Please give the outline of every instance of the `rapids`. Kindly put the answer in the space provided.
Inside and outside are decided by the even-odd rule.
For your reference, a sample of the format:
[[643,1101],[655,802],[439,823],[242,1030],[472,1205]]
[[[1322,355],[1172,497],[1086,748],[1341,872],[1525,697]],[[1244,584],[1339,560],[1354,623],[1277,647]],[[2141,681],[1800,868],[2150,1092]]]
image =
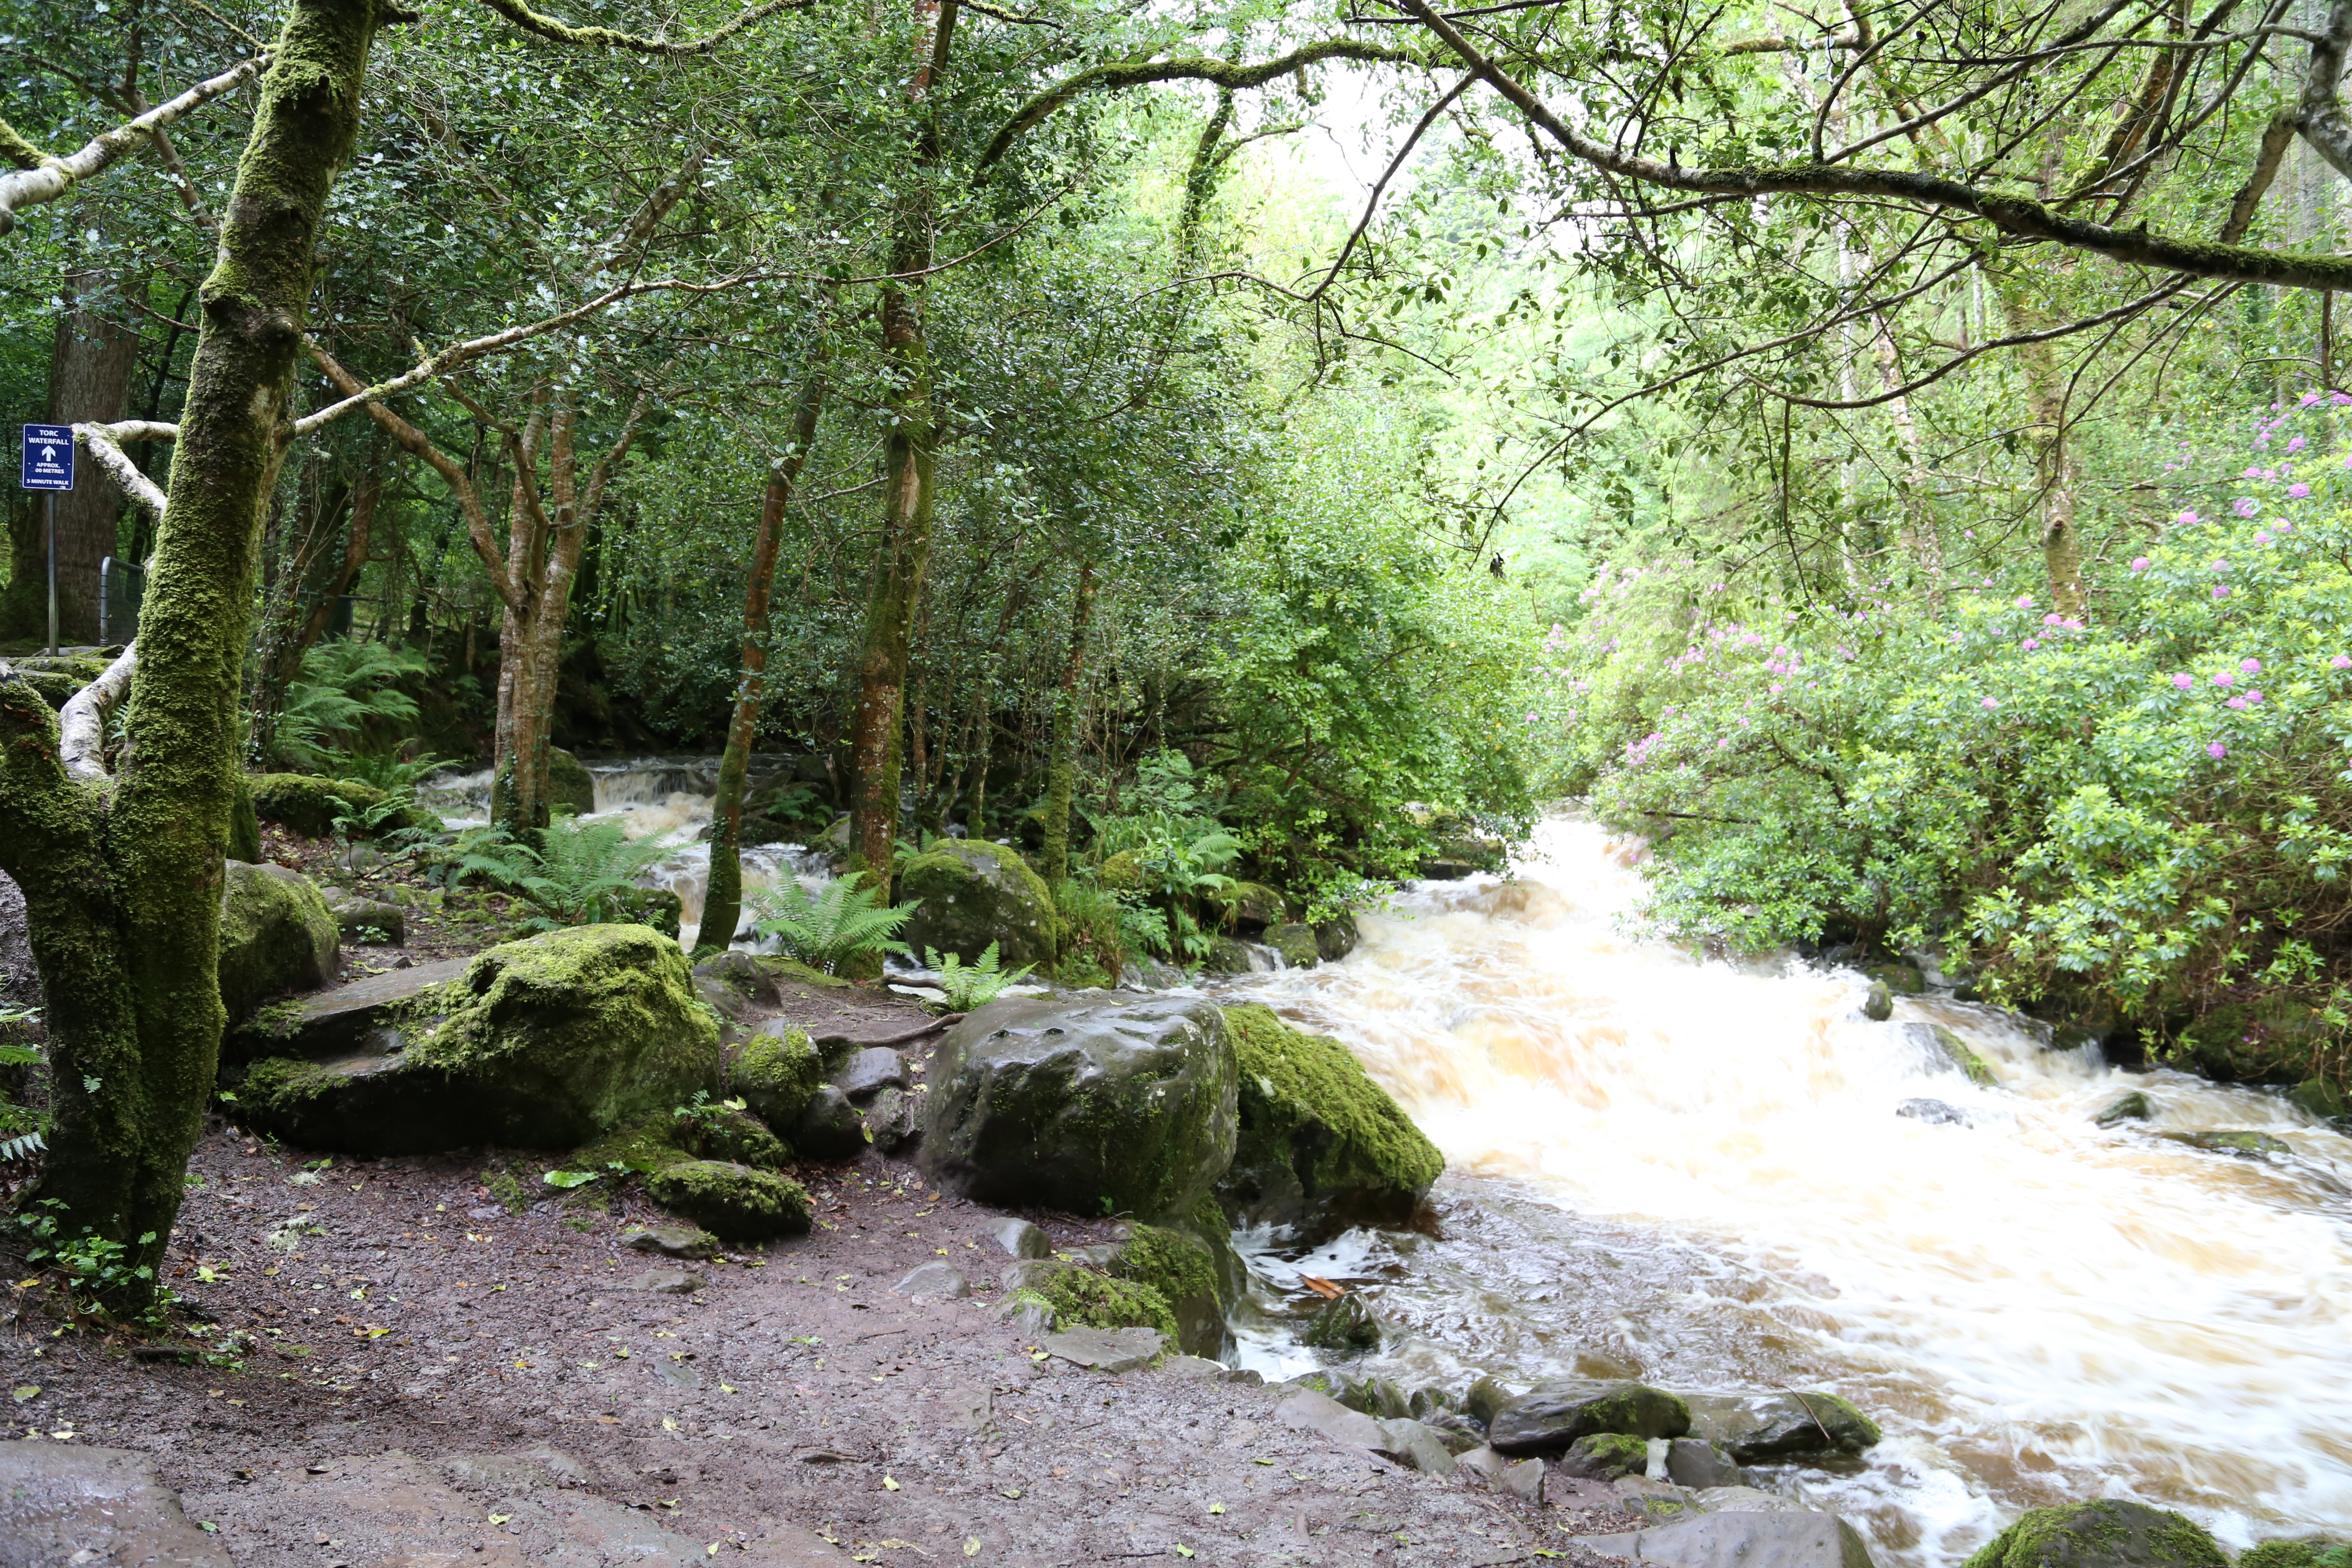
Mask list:
[[[1988,1089],[1931,1062],[1894,1026],[1864,1020],[1860,977],[1790,960],[1738,966],[1626,936],[1618,921],[1639,896],[1638,850],[1588,823],[1548,823],[1514,879],[1416,885],[1388,914],[1361,918],[1364,942],[1343,964],[1242,978],[1222,987],[1345,1039],[1449,1158],[1437,1194],[1443,1237],[1351,1235],[1309,1259],[1257,1255],[1259,1276],[1277,1287],[1297,1269],[1362,1281],[1398,1335],[1355,1371],[1458,1387],[1472,1376],[1633,1375],[1688,1392],[1830,1386],[1879,1419],[1887,1440],[1847,1471],[1780,1470],[1767,1483],[1838,1510],[1866,1531],[1881,1568],[1955,1563],[2024,1507],[2122,1495],[2184,1510],[2234,1548],[2270,1535],[2352,1527],[2351,1142],[2263,1091],[2220,1088],[2176,1072],[2121,1073],[2085,1052],[2056,1052],[1997,1012],[1941,999],[1901,1000],[1895,1021],[1938,1021],[1968,1038],[2001,1080]],[[1290,1376],[1317,1363],[1285,1333],[1276,1291],[1243,1338],[1244,1364]],[[2162,1130],[2256,1128],[2292,1144],[2294,1156],[2248,1161],[2163,1141]],[[2134,1088],[2155,1102],[2156,1121],[2098,1129],[2096,1112]],[[1894,1113],[1917,1097],[1960,1107],[1973,1125],[1934,1125]]]

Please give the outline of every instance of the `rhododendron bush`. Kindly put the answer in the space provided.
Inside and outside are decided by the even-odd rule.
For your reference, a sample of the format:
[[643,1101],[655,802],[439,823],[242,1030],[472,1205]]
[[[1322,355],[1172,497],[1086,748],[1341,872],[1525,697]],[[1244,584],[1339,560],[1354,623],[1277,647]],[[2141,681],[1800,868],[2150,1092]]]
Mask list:
[[1936,945],[1991,999],[2030,1004],[2231,1077],[2336,1078],[2352,948],[2345,868],[2352,850],[2352,436],[2333,405],[2312,400],[2263,416],[2227,464],[2183,452],[2162,475],[2168,511],[2135,558],[2085,572],[2091,608],[2080,618],[2053,613],[2017,580],[1948,582],[1939,606],[1862,595],[1842,607],[1742,595],[1691,560],[1610,567],[1586,594],[1586,619],[1552,637],[1570,789],[1589,790],[1603,820],[1653,841],[1648,921],[1664,932],[1757,949],[1780,943],[1860,941],[1897,950]]

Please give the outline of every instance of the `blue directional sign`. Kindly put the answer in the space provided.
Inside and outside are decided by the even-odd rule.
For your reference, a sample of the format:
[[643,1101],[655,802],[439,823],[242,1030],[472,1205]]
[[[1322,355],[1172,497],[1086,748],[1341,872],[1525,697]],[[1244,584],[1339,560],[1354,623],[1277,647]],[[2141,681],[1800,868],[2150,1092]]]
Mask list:
[[69,491],[75,487],[75,444],[70,426],[26,423],[22,427],[22,454],[20,489],[32,490]]

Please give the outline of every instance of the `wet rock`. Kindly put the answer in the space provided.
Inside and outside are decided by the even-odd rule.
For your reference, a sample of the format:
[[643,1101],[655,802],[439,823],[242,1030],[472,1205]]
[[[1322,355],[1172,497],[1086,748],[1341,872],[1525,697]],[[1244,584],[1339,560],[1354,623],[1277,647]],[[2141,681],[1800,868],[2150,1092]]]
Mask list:
[[2117,1099],[2098,1113],[2095,1124],[2103,1128],[2112,1128],[2126,1121],[2145,1121],[2154,1119],[2154,1107],[2146,1092],[2134,1090]]
[[1003,999],[971,1015],[944,1037],[932,1058],[920,1164],[942,1187],[977,1202],[1004,1207],[1046,1207],[1081,1213],[1127,1212],[1149,1218],[1191,1215],[1234,1158],[1237,1091],[1234,1051],[1218,1007],[1201,997],[1129,998],[1091,992],[1076,998]]
[[561,931],[486,950],[470,960],[457,982],[411,1000],[398,1046],[313,1060],[276,1054],[251,1064],[235,1088],[241,1120],[304,1148],[380,1155],[431,1152],[485,1143],[539,1149],[574,1148],[718,1087],[721,1062],[716,1026],[693,998],[689,972],[677,945],[641,925],[599,925]]
[[1965,1110],[1937,1100],[1927,1099],[1912,1099],[1902,1102],[1896,1107],[1895,1115],[1935,1125],[1973,1126],[1972,1119]]
[[2293,1153],[2292,1146],[2271,1135],[2249,1130],[2198,1130],[2161,1133],[2162,1138],[2204,1151],[2228,1153],[2242,1158],[2260,1158],[2266,1155]]
[[2352,1102],[2340,1086],[2328,1080],[2314,1078],[2300,1082],[2287,1096],[2292,1103],[2314,1117],[2323,1121],[2340,1121],[2352,1117]]
[[1815,1512],[1721,1512],[1674,1520],[1623,1535],[1575,1538],[1577,1543],[1598,1552],[1670,1568],[1873,1568],[1866,1547],[1853,1529],[1833,1515]]
[[1434,1431],[1419,1421],[1407,1417],[1379,1422],[1384,1438],[1377,1449],[1407,1468],[1441,1477],[1454,1474],[1457,1461]]
[[858,1158],[868,1146],[864,1121],[859,1111],[835,1086],[824,1083],[814,1089],[801,1118],[794,1123],[789,1140],[795,1150],[806,1158],[829,1161]]
[[340,931],[321,892],[297,872],[279,865],[225,862],[218,960],[219,985],[224,1005],[231,1020],[243,1019],[267,999],[288,992],[314,990],[325,984],[334,970],[339,949]]
[[1259,966],[1255,961],[1253,950],[1249,944],[1231,937],[1218,936],[1210,939],[1206,949],[1197,960],[1202,973],[1213,974],[1244,974],[1255,972]]
[[1380,1419],[1418,1418],[1413,1410],[1412,1399],[1391,1380],[1375,1376],[1360,1379],[1341,1379],[1332,1395],[1349,1407]]
[[1496,1414],[1518,1398],[1518,1394],[1490,1376],[1482,1376],[1473,1383],[1464,1397],[1461,1407],[1464,1413],[1484,1428],[1490,1426]]
[[2136,1502],[2110,1500],[2029,1510],[1969,1559],[1980,1568],[2222,1568],[2228,1559],[2210,1534],[2180,1514]]
[[442,1461],[442,1474],[456,1485],[503,1490],[537,1487],[580,1487],[593,1485],[595,1476],[583,1461],[562,1450],[541,1446],[516,1454],[461,1454]]
[[1694,1489],[1692,1500],[1701,1510],[1712,1512],[1816,1512],[1820,1510],[1800,1501],[1743,1483]]
[[622,1245],[631,1250],[685,1260],[701,1260],[710,1258],[718,1249],[718,1239],[698,1226],[673,1224],[656,1224],[625,1232],[622,1237]]
[[967,963],[977,963],[987,947],[994,942],[1003,968],[1048,963],[1055,958],[1055,914],[1045,884],[1013,848],[991,843],[958,840],[943,842],[905,864],[898,875],[896,900],[921,902],[901,934],[917,954],[930,949],[955,952]]
[[693,973],[698,990],[709,998],[719,993],[730,999],[723,1003],[713,1001],[730,1016],[757,1007],[778,1006],[782,997],[774,979],[750,952],[730,950],[714,954],[694,964]]
[[1540,1458],[1513,1460],[1485,1446],[1463,1453],[1457,1460],[1458,1472],[1466,1473],[1486,1489],[1516,1497],[1528,1503],[1540,1506],[1544,1500],[1546,1467]]
[[1616,1433],[1644,1438],[1682,1436],[1691,1431],[1691,1411],[1680,1397],[1636,1382],[1558,1379],[1542,1382],[1496,1413],[1488,1426],[1489,1442],[1496,1450],[1510,1456],[1565,1451],[1577,1438],[1597,1433]]
[[1475,873],[1478,868],[1467,860],[1447,858],[1433,858],[1420,861],[1416,872],[1421,879],[1432,880],[1457,880],[1464,879]]
[[1313,928],[1297,922],[1286,922],[1271,926],[1265,933],[1263,941],[1279,954],[1286,966],[1297,970],[1318,966],[1321,952]]
[[1315,923],[1313,927],[1322,962],[1328,963],[1339,962],[1348,956],[1360,942],[1360,936],[1353,914],[1342,913],[1332,920]]
[[867,1141],[887,1154],[902,1157],[910,1144],[920,1136],[919,1103],[908,1091],[893,1087],[880,1089],[860,1113],[860,1121]]
[[1448,1410],[1432,1410],[1416,1417],[1433,1431],[1451,1452],[1458,1455],[1486,1445],[1484,1430],[1461,1414]]
[[1883,980],[1874,980],[1867,990],[1863,1010],[1865,1017],[1870,1020],[1883,1022],[1892,1018],[1893,1000],[1891,990]]
[[829,1081],[854,1103],[863,1103],[887,1087],[906,1090],[909,1083],[905,1058],[897,1050],[886,1047],[870,1047],[853,1051],[829,1076]]
[[729,1242],[756,1241],[808,1233],[812,1207],[806,1191],[788,1177],[730,1161],[698,1160],[675,1163],[644,1177],[646,1192],[662,1207],[698,1224]]
[[1268,1008],[1254,1004],[1223,1010],[1238,1073],[1234,1158],[1216,1184],[1219,1201],[1241,1224],[1284,1226],[1310,1246],[1359,1224],[1402,1224],[1411,1219],[1444,1167],[1444,1157],[1339,1040],[1296,1030]]
[[1050,1355],[1080,1366],[1108,1373],[1123,1373],[1149,1365],[1165,1348],[1166,1341],[1157,1331],[1144,1328],[1101,1329],[1076,1327],[1045,1334],[1039,1344]]
[[1822,1390],[1754,1395],[1695,1395],[1687,1402],[1691,1412],[1690,1435],[1715,1443],[1740,1465],[1789,1461],[1832,1454],[1857,1456],[1881,1440],[1879,1427],[1848,1401]]
[[1328,1395],[1303,1388],[1283,1397],[1276,1409],[1276,1419],[1296,1429],[1317,1432],[1340,1442],[1377,1450],[1388,1438],[1378,1421],[1344,1406]]
[[1032,1222],[1015,1217],[1007,1217],[997,1222],[990,1227],[988,1233],[1009,1257],[1021,1259],[1039,1259],[1046,1258],[1050,1251],[1049,1238],[1045,1231]]
[[969,1281],[949,1263],[933,1262],[919,1266],[893,1287],[895,1294],[914,1298],[961,1299],[970,1296],[971,1292]]
[[1885,986],[1893,994],[1916,997],[1927,990],[1925,979],[1919,969],[1910,963],[1885,963],[1867,966],[1864,971],[1874,983]]
[[1746,1487],[1748,1479],[1745,1471],[1717,1447],[1700,1438],[1670,1439],[1665,1463],[1668,1479],[1679,1485],[1695,1490]]
[[0,1563],[10,1568],[84,1563],[143,1564],[152,1568],[231,1568],[231,1558],[218,1540],[187,1521],[176,1494],[162,1484],[154,1458],[146,1453],[43,1441],[0,1441]]
[[622,1284],[621,1289],[638,1292],[679,1295],[690,1294],[705,1288],[708,1282],[700,1276],[681,1269],[651,1269],[636,1275]]
[[1984,1087],[1997,1086],[1999,1079],[1979,1054],[1951,1030],[1940,1025],[1916,1022],[1896,1026],[1897,1033],[1916,1049],[1931,1068],[1959,1071],[1972,1082]]
[[1622,1476],[1605,1484],[1617,1510],[1649,1522],[1663,1522],[1685,1517],[1696,1510],[1690,1493],[1663,1479],[1653,1479],[1646,1474]]
[[1313,1348],[1339,1352],[1363,1352],[1377,1348],[1384,1335],[1381,1325],[1360,1293],[1350,1291],[1325,1303],[1315,1315],[1300,1336],[1301,1342]]
[[2341,1542],[2326,1538],[2278,1539],[2259,1542],[2238,1558],[2238,1568],[2342,1568],[2352,1560],[2352,1548]]
[[403,945],[405,941],[405,910],[398,904],[355,897],[343,897],[330,900],[329,909],[337,924],[341,940],[356,945]]
[[[824,1068],[819,1054],[805,1031],[777,1021],[756,1032],[730,1064],[730,1083],[750,1110],[776,1133],[797,1143],[796,1131],[818,1094]],[[835,1157],[803,1149],[816,1158]],[[749,957],[738,952],[729,957]]]

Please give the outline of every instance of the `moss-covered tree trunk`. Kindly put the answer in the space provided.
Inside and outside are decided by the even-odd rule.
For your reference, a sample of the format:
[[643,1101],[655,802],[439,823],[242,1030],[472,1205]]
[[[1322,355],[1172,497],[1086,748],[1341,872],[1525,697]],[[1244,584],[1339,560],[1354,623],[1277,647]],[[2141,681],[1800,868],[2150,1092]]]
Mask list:
[[[21,679],[0,678],[0,863],[25,889],[30,939],[47,1001],[56,1100],[50,1154],[34,1200],[59,1202],[66,1227],[124,1243],[137,1267],[154,1269],[179,1207],[184,1167],[213,1085],[224,1018],[215,973],[224,850],[237,777],[240,672],[250,625],[259,519],[290,433],[289,403],[321,216],[330,187],[356,137],[366,56],[379,20],[378,0],[295,0],[261,88],[249,138],[221,225],[215,265],[202,289],[202,319],[129,693],[128,753],[115,780],[86,758],[68,774],[54,715]],[[117,1291],[135,1300],[152,1289],[152,1275]]]
[[764,703],[767,638],[774,568],[784,516],[813,442],[824,405],[825,383],[821,350],[796,404],[791,447],[772,466],[763,494],[746,599],[740,678],[718,778],[708,879],[696,951],[722,951],[731,942],[741,914],[741,819],[748,763]]
[[1057,898],[1067,879],[1069,827],[1075,784],[1079,681],[1083,671],[1085,647],[1095,595],[1094,568],[1090,562],[1081,565],[1074,608],[1071,637],[1063,676],[1056,696],[1048,763],[1048,784],[1040,873]]

